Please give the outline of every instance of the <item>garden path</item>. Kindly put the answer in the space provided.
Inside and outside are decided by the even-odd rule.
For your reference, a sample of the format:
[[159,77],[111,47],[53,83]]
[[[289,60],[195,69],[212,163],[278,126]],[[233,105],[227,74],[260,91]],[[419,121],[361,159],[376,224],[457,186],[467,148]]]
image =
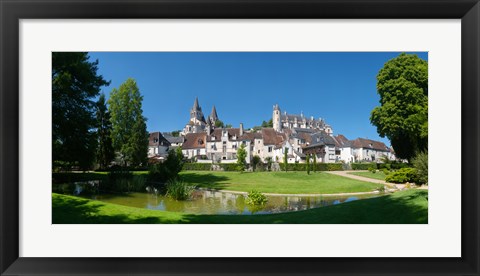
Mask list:
[[358,175],[348,174],[351,172],[368,172],[366,169],[365,171],[359,170],[352,170],[348,171],[329,171],[326,173],[330,173],[336,175],[354,179],[367,182],[382,184],[386,185],[390,187],[395,187],[401,190],[405,187],[405,184],[395,184],[384,182],[386,181],[376,179],[359,176]]

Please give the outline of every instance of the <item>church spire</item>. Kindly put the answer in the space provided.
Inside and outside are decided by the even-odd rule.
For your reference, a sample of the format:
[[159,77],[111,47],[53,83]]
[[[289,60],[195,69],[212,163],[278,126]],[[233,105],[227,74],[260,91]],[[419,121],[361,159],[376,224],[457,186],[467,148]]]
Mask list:
[[212,110],[210,116],[211,119],[215,121],[219,119],[218,118],[217,112],[215,106],[216,105],[213,105]]
[[199,108],[198,97],[196,97],[193,107],[193,110],[199,110]]

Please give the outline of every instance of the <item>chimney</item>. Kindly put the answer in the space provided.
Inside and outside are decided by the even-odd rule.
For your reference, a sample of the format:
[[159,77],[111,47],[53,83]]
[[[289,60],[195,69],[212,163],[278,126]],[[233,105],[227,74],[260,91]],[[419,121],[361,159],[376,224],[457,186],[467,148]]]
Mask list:
[[240,131],[239,135],[242,136],[243,136],[244,132],[243,123],[240,123],[240,128],[239,133]]

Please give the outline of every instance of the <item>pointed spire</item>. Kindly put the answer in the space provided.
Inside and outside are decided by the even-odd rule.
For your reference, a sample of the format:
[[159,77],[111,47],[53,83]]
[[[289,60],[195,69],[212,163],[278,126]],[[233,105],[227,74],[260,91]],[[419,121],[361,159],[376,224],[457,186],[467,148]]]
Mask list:
[[196,97],[193,107],[193,110],[198,110],[199,108],[198,97]]
[[215,106],[216,105],[213,105],[212,110],[210,116],[210,118],[214,120],[214,121],[218,120],[218,117],[217,112]]

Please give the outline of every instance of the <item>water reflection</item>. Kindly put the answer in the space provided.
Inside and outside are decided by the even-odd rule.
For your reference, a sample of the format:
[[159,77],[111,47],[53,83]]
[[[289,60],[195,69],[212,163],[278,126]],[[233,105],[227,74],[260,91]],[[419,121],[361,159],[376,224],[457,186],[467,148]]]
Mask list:
[[[229,214],[233,215],[238,214],[248,215],[253,214],[267,214],[298,211],[343,203],[368,198],[376,197],[380,194],[356,196],[321,196],[317,197],[287,196],[267,196],[268,200],[267,204],[263,206],[251,206],[245,203],[245,195],[241,194],[223,192],[211,190],[196,190],[193,195],[193,199],[186,201],[178,201],[153,193],[132,193],[121,195],[103,194],[91,192],[98,188],[98,183],[89,183],[82,185],[78,183],[74,183],[74,189],[69,192],[67,188],[64,193],[78,195],[83,197],[110,203],[154,210],[162,210],[176,212],[199,214]],[[85,190],[90,192],[84,194]]]

